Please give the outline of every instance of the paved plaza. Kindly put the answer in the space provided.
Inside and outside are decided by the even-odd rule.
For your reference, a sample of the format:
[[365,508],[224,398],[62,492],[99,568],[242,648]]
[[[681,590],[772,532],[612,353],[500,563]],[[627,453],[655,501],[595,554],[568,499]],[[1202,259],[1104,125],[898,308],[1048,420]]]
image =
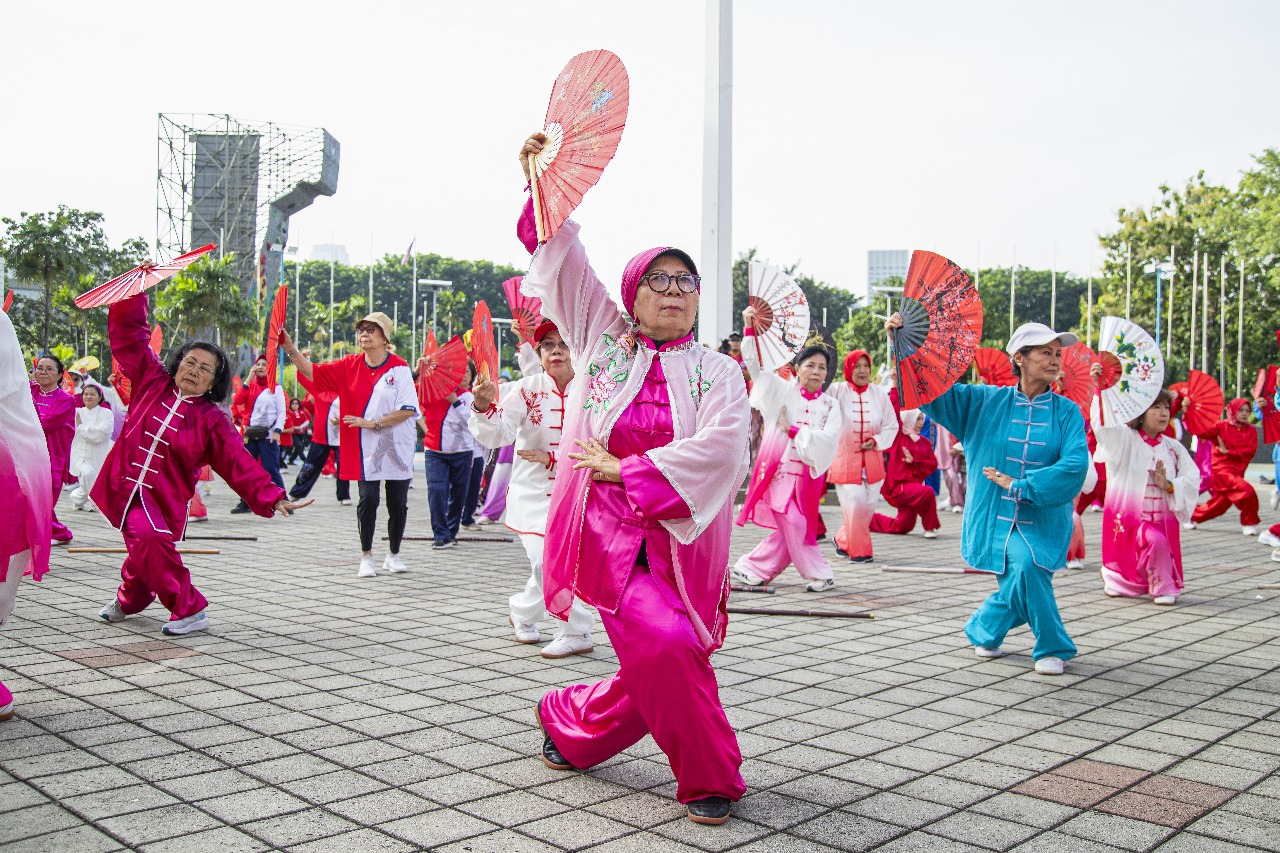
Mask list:
[[[17,715],[0,726],[0,851],[461,851],[515,853],[561,850],[798,852],[839,850],[1212,851],[1280,849],[1280,592],[1255,588],[1280,579],[1280,566],[1228,516],[1185,536],[1187,595],[1174,609],[1103,597],[1097,569],[1101,515],[1085,516],[1090,569],[1058,573],[1057,598],[1080,653],[1060,678],[1035,675],[1026,628],[1010,634],[1006,659],[978,661],[965,641],[961,626],[995,582],[987,575],[885,574],[882,565],[958,566],[960,516],[945,513],[941,538],[877,536],[874,566],[837,565],[837,590],[814,596],[789,569],[774,595],[734,594],[731,606],[874,611],[875,620],[732,616],[727,644],[715,657],[722,698],[742,746],[747,794],[724,827],[694,826],[676,802],[670,769],[650,738],[590,772],[555,772],[538,762],[533,704],[547,689],[611,674],[616,662],[605,633],[597,629],[595,653],[552,663],[510,639],[505,602],[528,575],[518,542],[469,542],[437,555],[422,540],[405,543],[409,574],[358,579],[354,508],[335,504],[332,481],[320,481],[317,504],[286,521],[232,515],[228,489],[218,482],[200,535],[257,535],[258,541],[192,541],[222,553],[186,559],[209,602],[210,632],[169,640],[158,631],[167,615],[159,606],[114,626],[96,618],[117,582],[121,555],[54,553],[52,570],[40,585],[24,581],[15,617],[0,635],[0,676],[16,695]],[[76,513],[60,504],[80,546],[117,546],[119,539],[97,513]],[[429,533],[422,477],[410,497],[410,534]],[[759,530],[735,533],[734,558],[759,541]]]

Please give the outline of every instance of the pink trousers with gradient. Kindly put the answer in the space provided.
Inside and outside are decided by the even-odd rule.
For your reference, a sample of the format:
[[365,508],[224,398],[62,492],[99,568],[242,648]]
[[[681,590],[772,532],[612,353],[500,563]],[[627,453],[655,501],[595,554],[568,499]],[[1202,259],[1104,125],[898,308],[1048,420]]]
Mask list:
[[[200,612],[207,606],[206,598],[192,585],[189,572],[181,560],[171,535],[154,530],[145,510],[136,500],[126,512],[122,532],[128,554],[121,569],[122,581],[116,593],[121,609],[128,614],[141,612],[158,598],[163,606],[170,611],[172,620],[182,619]],[[152,511],[158,518],[158,509]]]

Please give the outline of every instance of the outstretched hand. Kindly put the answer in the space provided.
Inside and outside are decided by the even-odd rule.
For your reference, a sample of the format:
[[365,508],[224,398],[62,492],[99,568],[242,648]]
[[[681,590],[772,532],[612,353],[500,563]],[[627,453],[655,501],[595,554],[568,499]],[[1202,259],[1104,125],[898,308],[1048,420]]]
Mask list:
[[302,509],[314,503],[314,499],[309,499],[298,502],[293,502],[287,499],[280,499],[274,506],[274,511],[278,514],[286,517],[296,510]]

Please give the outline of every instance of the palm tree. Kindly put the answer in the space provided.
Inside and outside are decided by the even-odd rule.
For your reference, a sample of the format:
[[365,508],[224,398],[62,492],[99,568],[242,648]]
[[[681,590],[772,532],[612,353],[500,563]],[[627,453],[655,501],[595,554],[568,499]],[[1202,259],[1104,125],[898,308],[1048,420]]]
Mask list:
[[233,254],[228,254],[220,260],[201,259],[158,289],[156,299],[156,317],[161,324],[189,339],[215,336],[226,339],[228,348],[232,349],[244,339],[256,335],[259,329],[253,302],[242,294],[233,265]]

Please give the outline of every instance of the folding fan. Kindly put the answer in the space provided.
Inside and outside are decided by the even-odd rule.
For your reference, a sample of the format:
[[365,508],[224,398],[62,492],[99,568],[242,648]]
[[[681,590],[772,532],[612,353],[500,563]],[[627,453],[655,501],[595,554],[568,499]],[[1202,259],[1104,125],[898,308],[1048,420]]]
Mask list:
[[955,263],[938,254],[919,250],[913,252],[899,310],[904,325],[892,333],[893,354],[898,364],[898,380],[902,408],[909,409],[928,403],[950,388],[969,366],[978,347],[982,329],[982,307],[978,292],[969,276]]
[[5,295],[2,310],[7,314],[12,305],[14,297],[14,292],[11,288]]
[[553,87],[547,111],[544,132],[548,138],[541,152],[530,156],[531,185],[539,243],[550,239],[580,202],[585,194],[601,177],[604,167],[615,154],[623,132],[629,105],[629,83],[625,67],[617,56],[605,49],[575,55],[560,73]]
[[499,374],[499,360],[493,328],[493,323],[489,309],[485,301],[481,299],[476,305],[473,317],[471,345],[471,351],[478,375],[490,380],[496,380]]
[[1007,354],[1000,350],[988,347],[979,347],[975,352],[973,362],[983,383],[999,387],[1012,386],[1018,382],[1013,373],[1011,361]]
[[502,287],[507,299],[512,319],[512,330],[516,335],[519,343],[532,343],[533,334],[537,327],[544,319],[541,313],[541,302],[539,298],[524,295],[519,289],[524,276],[516,276],[503,282]]
[[216,249],[216,244],[208,244],[197,249],[179,256],[168,263],[159,265],[147,262],[105,283],[86,292],[75,299],[77,307],[84,309],[108,305],[139,294],[181,271],[202,256]]
[[279,341],[280,332],[286,321],[288,302],[288,285],[282,284],[277,289],[274,295],[267,330],[267,343],[265,354],[267,365],[267,389],[272,392],[277,386],[278,367],[280,358]]
[[130,403],[131,395],[131,384],[129,379],[124,375],[123,371],[115,357],[113,355],[112,360],[112,368],[109,378],[109,382],[116,391],[119,398],[122,404],[127,407]]
[[85,374],[100,367],[100,363],[97,357],[90,355],[86,355],[73,362],[68,368],[68,372]]
[[1098,355],[1104,369],[1099,384],[1103,425],[1115,425],[1128,422],[1141,415],[1148,409],[1162,388],[1164,376],[1164,362],[1157,346],[1149,334],[1137,324],[1115,316],[1106,316],[1101,320]]
[[467,368],[467,353],[461,337],[456,335],[443,346],[437,346],[434,334],[429,332],[423,354],[418,363],[418,376],[416,383],[419,401],[424,405],[444,398],[458,389],[466,374]]
[[1092,376],[1092,365],[1098,360],[1096,355],[1084,342],[1079,342],[1063,349],[1061,363],[1061,377],[1059,383],[1059,393],[1071,400],[1079,407],[1086,421],[1089,419],[1092,400],[1096,389]]
[[810,330],[810,309],[804,292],[790,276],[778,268],[760,261],[751,261],[748,268],[748,291],[749,305],[757,312],[752,325],[754,332],[754,344],[762,370],[771,371],[790,362],[802,348]]

